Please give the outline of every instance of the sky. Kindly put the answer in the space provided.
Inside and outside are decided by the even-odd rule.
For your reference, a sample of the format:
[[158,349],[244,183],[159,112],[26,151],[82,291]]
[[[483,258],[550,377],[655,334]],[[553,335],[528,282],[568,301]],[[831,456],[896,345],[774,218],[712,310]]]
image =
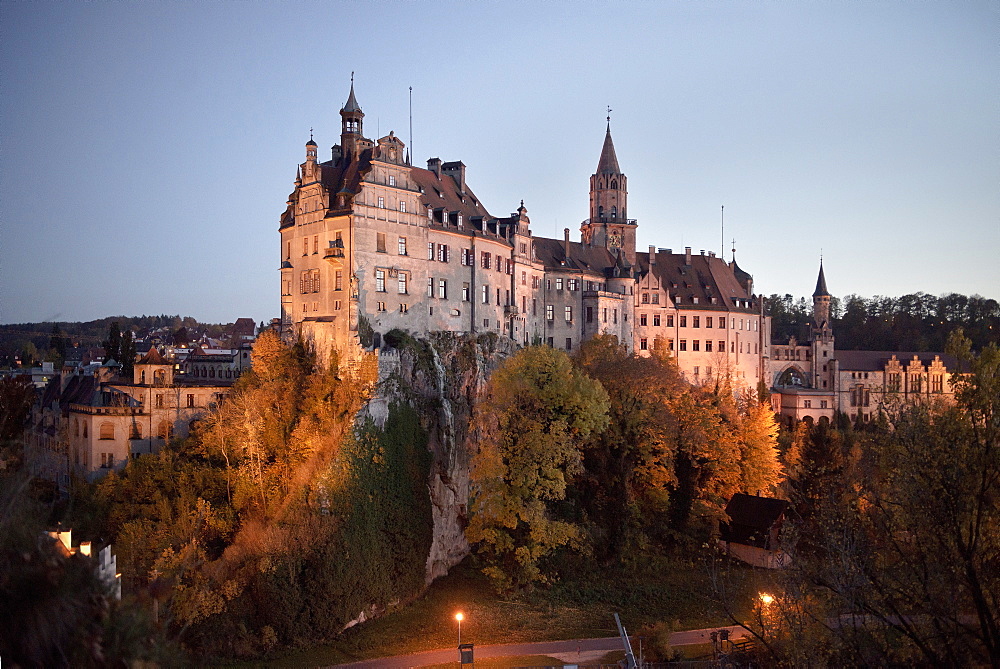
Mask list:
[[0,1],[0,322],[75,321],[114,315],[181,314],[212,323],[279,315],[279,221],[312,128],[323,160],[340,137],[339,110],[347,99],[352,71],[366,136],[377,139],[392,130],[411,146],[416,166],[434,156],[467,164],[467,183],[494,216],[506,216],[524,199],[535,235],[561,238],[565,227],[577,241],[609,116],[620,167],[629,179],[629,216],[638,219],[637,245],[725,253],[754,276],[756,292],[811,296],[822,256],[829,290],[837,297],[959,292],[1000,299],[1000,1],[927,2],[561,2],[29,2]]

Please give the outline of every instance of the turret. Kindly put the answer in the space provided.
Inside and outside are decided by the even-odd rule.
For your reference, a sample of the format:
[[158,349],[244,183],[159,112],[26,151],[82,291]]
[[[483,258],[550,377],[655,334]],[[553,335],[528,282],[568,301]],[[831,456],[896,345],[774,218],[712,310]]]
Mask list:
[[362,131],[364,115],[356,99],[354,89],[352,72],[352,78],[349,98],[340,112],[342,119],[341,148],[343,156],[349,160],[357,159],[359,152],[359,144],[363,137]]
[[830,306],[831,296],[827,289],[822,260],[821,261],[817,282],[813,297],[814,326],[818,329],[828,329],[830,325]]
[[635,243],[636,223],[627,219],[627,177],[621,172],[610,132],[610,116],[604,141],[596,172],[590,177],[590,218],[580,226],[584,242],[593,246],[604,246],[615,255],[620,248],[630,264],[635,264]]

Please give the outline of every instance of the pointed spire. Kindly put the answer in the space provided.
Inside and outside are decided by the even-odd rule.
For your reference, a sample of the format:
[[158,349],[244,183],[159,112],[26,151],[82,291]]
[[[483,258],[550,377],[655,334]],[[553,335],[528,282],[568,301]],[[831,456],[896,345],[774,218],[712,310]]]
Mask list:
[[826,283],[822,259],[821,260],[819,272],[816,288],[813,297],[830,296]]
[[342,111],[345,112],[361,112],[361,109],[356,99],[354,89],[354,74],[352,71],[351,80],[351,85],[349,97]]
[[608,127],[601,155],[597,169],[597,174],[620,174],[620,170],[610,132],[610,125]]

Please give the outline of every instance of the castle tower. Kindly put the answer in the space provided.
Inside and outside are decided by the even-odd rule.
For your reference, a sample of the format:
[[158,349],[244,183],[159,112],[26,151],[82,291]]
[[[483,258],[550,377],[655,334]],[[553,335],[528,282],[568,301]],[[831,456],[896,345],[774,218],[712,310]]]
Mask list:
[[590,218],[582,224],[581,231],[584,243],[595,246],[604,246],[615,255],[620,248],[630,264],[635,265],[635,249],[636,221],[627,219],[627,177],[620,171],[610,130],[609,118],[606,134],[597,170],[590,178]]
[[834,377],[834,339],[830,317],[831,296],[828,291],[822,261],[821,262],[817,282],[813,297],[813,322],[810,328],[810,342],[812,358],[812,384],[815,389],[832,389]]
[[311,136],[305,146],[306,150],[306,160],[303,166],[303,172],[302,176],[306,182],[316,181],[317,175],[316,163],[317,159],[317,145]]
[[362,133],[364,115],[356,99],[353,84],[353,72],[349,98],[340,112],[342,119],[341,148],[344,158],[349,161],[357,159],[360,152],[360,146],[364,138]]

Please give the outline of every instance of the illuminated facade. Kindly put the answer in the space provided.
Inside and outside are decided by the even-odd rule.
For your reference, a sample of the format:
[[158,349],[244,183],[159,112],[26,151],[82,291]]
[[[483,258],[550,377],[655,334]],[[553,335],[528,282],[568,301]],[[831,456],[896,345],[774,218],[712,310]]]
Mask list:
[[396,328],[418,334],[434,331],[504,335],[523,345],[541,343],[570,351],[595,334],[610,333],[641,355],[659,346],[672,350],[683,372],[694,382],[708,382],[724,375],[754,387],[767,371],[769,328],[748,274],[712,253],[674,253],[669,249],[636,251],[636,220],[628,218],[627,176],[620,170],[609,126],[596,170],[590,181],[590,217],[582,223],[580,241],[546,238],[533,235],[524,203],[507,217],[493,217],[467,184],[465,163],[429,159],[425,168],[412,165],[404,143],[392,133],[375,141],[363,136],[363,114],[352,87],[341,113],[341,135],[328,160],[319,161],[316,142],[310,137],[280,224],[281,327],[284,334],[309,338],[323,356],[332,347],[348,352],[357,345],[378,349],[385,334]]

